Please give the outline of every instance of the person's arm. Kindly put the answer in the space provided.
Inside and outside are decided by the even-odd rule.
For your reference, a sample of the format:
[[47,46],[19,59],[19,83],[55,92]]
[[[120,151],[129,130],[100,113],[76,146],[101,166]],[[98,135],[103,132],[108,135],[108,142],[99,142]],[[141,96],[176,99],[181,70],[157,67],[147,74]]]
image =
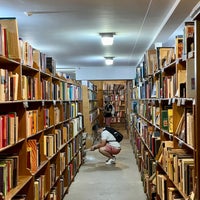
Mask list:
[[107,141],[105,140],[101,140],[101,142],[92,146],[91,149],[91,151],[93,151],[100,148],[101,147],[105,146]]

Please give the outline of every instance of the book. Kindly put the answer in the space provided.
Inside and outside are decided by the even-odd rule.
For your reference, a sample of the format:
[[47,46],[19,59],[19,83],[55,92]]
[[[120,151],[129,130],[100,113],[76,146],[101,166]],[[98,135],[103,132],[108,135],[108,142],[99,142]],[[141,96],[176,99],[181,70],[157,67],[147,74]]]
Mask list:
[[173,133],[173,109],[169,109],[167,110],[168,112],[168,116],[167,114],[168,118],[168,131],[169,133]]
[[191,59],[187,59],[186,64],[186,98],[195,98],[195,80],[194,65],[194,58],[189,58]]
[[1,68],[0,69],[0,101],[5,101],[6,99],[6,91],[5,87],[6,77],[6,70]]
[[184,56],[185,54],[188,59],[188,54],[192,51],[194,51],[194,22],[190,21],[186,21],[188,22],[185,22],[184,31]]
[[161,128],[166,131],[168,131],[169,126],[168,117],[168,110],[162,110],[161,113]]
[[156,49],[151,49],[147,51],[146,54],[147,67],[147,71],[148,75],[151,75],[158,70],[158,65],[157,58]]
[[19,41],[18,26],[17,19],[15,18],[0,18],[0,22],[1,26],[3,26],[6,30],[6,46],[8,53],[8,58],[15,59],[19,59],[21,58],[19,46]]
[[158,65],[159,69],[163,68],[170,64],[171,62],[175,60],[175,56],[174,47],[157,47],[157,51]]
[[46,57],[46,67],[55,77],[56,73],[56,61],[51,57]]
[[175,133],[175,135],[179,137],[181,140],[186,141],[186,135],[185,131],[186,133],[185,126],[185,113],[184,111],[180,119],[177,127]]
[[177,97],[181,97],[182,96],[183,98],[183,93],[186,93],[181,90],[185,88],[181,88],[181,84],[185,84],[186,82],[186,70],[180,69],[177,71],[177,80],[176,78],[177,83],[177,87],[175,88],[177,88],[177,92],[176,93]]
[[186,140],[187,144],[188,144],[194,147],[194,116],[192,112],[186,112]]
[[35,139],[31,139],[27,141],[27,169],[28,167],[31,171],[32,172],[36,172],[39,165],[38,162],[37,147],[37,140]]
[[181,59],[183,55],[183,35],[177,35],[175,38],[175,50],[176,54],[175,52],[176,56],[176,59]]
[[41,52],[37,49],[33,48],[32,53],[33,51],[33,66],[38,69],[41,67]]
[[1,179],[0,184],[0,193],[1,193],[3,197],[5,197],[8,191],[7,189],[8,183],[7,175],[8,173],[7,171],[7,167],[6,163],[2,162],[0,162],[0,181]]

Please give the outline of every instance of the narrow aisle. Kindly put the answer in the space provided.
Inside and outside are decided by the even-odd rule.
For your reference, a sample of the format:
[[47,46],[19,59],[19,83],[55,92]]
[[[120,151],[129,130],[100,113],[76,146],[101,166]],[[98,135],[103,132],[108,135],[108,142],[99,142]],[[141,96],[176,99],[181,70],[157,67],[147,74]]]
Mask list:
[[115,165],[106,165],[105,162],[106,158],[101,155],[97,150],[92,152],[87,152],[85,163],[81,167],[76,177],[69,190],[69,193],[65,196],[64,200],[126,200],[145,200],[146,196],[143,191],[143,188],[140,175],[136,164],[135,159],[129,139],[124,139],[121,144],[122,145],[122,149],[119,155],[116,156],[117,160]]

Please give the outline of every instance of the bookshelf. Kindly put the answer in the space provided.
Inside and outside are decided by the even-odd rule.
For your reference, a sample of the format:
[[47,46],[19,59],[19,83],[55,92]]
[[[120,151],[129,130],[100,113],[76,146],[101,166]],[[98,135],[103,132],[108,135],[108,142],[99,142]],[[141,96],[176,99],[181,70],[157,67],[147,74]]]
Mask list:
[[200,56],[200,47],[199,43],[200,37],[199,38],[200,28],[200,4],[198,3],[194,8],[191,13],[191,16],[194,21],[195,28],[194,39],[194,51],[195,57],[194,61],[195,71],[195,84],[196,88],[195,93],[195,100],[196,104],[195,115],[195,149],[196,147],[195,156],[195,165],[196,187],[196,199],[199,199],[200,197],[200,173],[200,150],[199,146],[200,142],[200,139],[198,135],[199,131],[199,127],[198,124],[200,119],[198,113],[199,115],[200,109],[199,101],[200,103],[200,96],[198,88],[200,88],[200,82],[199,84],[200,74],[199,68],[200,64],[199,62]]
[[[20,46],[23,41],[13,40],[12,39],[12,46],[19,50],[12,53],[12,58],[6,53],[2,52],[0,58],[0,77],[2,81],[0,85],[0,183],[0,198],[11,199],[63,199],[82,163],[83,151],[82,137],[84,129],[82,111],[82,96],[81,85],[79,82],[67,79],[60,75],[51,73],[45,64],[45,55],[37,52],[40,62],[36,62],[38,57],[33,55],[36,51],[29,47],[29,54],[22,54],[29,57],[29,62],[24,62],[24,59],[19,52],[23,52],[24,45]],[[12,24],[16,24],[16,19],[9,18],[7,22],[0,19],[0,24],[6,28],[6,23]],[[6,48],[2,45],[11,45],[9,39],[6,44],[1,44],[0,49]],[[14,26],[14,32],[17,32],[17,26]]]
[[99,124],[99,110],[98,110],[97,87],[92,81],[82,81],[82,88],[83,102],[82,100],[83,106],[83,110],[84,122],[85,132],[87,132],[86,146],[87,148],[91,147],[97,136],[96,135],[92,129],[92,128],[95,124]]
[[[143,62],[136,68],[136,78],[131,85],[132,89],[131,107],[132,113],[130,113],[130,137],[143,184],[147,198],[151,200],[155,199],[159,200],[176,199],[199,199],[199,168],[198,117],[198,71],[194,72],[197,68],[197,55],[193,52],[200,52],[200,49],[193,50],[194,36],[194,22],[185,22],[183,44],[181,58],[175,54],[177,46],[169,47],[161,47],[149,50],[145,53]],[[190,30],[190,34],[186,33]],[[194,44],[198,44],[196,40]],[[190,48],[186,48],[189,44]]]
[[109,81],[104,81],[103,84],[103,105],[104,107],[104,103],[107,98],[110,99],[112,105],[113,105],[115,112],[114,116],[112,118],[112,123],[115,124],[125,124],[126,122],[126,81],[115,81],[117,82]]

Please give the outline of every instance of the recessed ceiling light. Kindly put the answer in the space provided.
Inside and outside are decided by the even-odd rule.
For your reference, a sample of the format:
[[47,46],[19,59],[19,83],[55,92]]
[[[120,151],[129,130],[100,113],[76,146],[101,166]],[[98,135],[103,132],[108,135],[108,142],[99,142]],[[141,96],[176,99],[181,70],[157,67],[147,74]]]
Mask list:
[[112,45],[113,43],[113,38],[114,40],[113,36],[116,34],[114,33],[100,33],[102,44],[106,46],[107,45]]
[[113,61],[114,63],[113,58],[115,57],[105,57],[105,64],[108,65],[113,65]]

